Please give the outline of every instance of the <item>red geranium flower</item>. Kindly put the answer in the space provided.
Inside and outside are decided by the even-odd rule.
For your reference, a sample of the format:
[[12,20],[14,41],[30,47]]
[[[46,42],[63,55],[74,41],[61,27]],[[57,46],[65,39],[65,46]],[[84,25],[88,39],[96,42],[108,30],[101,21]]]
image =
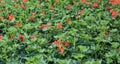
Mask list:
[[78,3],[75,1],[73,1],[74,5],[76,5]]
[[19,35],[18,38],[23,40],[21,41],[24,42],[24,35]]
[[15,17],[11,14],[9,14],[8,16],[8,20],[9,22]]
[[25,9],[25,5],[23,3],[19,5],[21,6],[21,8]]
[[37,7],[40,7],[41,5],[42,4],[37,4]]
[[69,18],[67,20],[66,18],[66,23],[68,23],[72,20]]
[[43,24],[40,26],[42,29],[47,28],[47,25],[45,24]]
[[40,13],[44,15],[45,13],[45,11],[43,11]]
[[94,7],[98,7],[98,3],[94,3],[92,6]]
[[114,10],[114,11],[111,12],[112,17],[114,18],[118,17],[118,12]]
[[30,21],[34,21],[34,18],[32,16],[27,19]]
[[20,22],[13,25],[16,27],[21,27],[21,23]]
[[36,37],[34,36],[30,36],[30,39],[34,39]]
[[86,4],[91,5],[93,3],[89,2],[86,2]]
[[85,3],[87,1],[85,0],[81,0],[82,3]]
[[69,45],[68,40],[67,40],[65,44],[66,47]]
[[3,21],[5,19],[2,17],[0,17],[0,20]]
[[3,37],[2,34],[1,36],[0,34],[0,41]]
[[61,46],[57,46],[57,48],[60,52],[62,55],[64,52],[64,48]]
[[62,23],[58,23],[57,29],[58,28],[62,28]]
[[70,4],[70,6],[66,6],[66,10],[70,10],[71,6]]
[[28,0],[23,0],[23,2],[28,2]]
[[48,7],[51,9],[55,8],[54,7],[52,4]]
[[16,4],[15,3],[14,8],[17,8],[18,6],[18,4]]
[[115,4],[120,4],[120,0],[110,0],[109,3],[110,4],[114,5]]

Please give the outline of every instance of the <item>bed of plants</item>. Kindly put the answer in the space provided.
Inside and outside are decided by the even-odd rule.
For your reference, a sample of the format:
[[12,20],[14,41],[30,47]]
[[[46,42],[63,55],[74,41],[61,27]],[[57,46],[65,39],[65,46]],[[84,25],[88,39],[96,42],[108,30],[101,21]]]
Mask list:
[[120,0],[0,0],[0,64],[120,64]]

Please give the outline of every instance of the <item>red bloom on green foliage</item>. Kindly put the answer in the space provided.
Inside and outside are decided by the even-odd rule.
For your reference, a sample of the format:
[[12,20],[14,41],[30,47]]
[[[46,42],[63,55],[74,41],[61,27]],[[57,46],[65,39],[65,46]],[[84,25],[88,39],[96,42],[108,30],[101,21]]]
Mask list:
[[47,25],[45,24],[43,24],[40,26],[42,29],[47,28]]
[[94,7],[98,7],[98,3],[93,3],[92,7],[93,6]]
[[89,2],[86,2],[86,4],[91,5],[93,3]]
[[62,23],[58,23],[57,28],[61,28],[60,29],[62,28]]
[[28,0],[23,0],[23,2],[28,2]]
[[36,37],[34,36],[30,36],[30,39],[34,39]]
[[34,21],[34,18],[32,16],[27,19],[30,21]]
[[65,44],[66,47],[69,45],[68,40],[67,40]]
[[1,36],[0,34],[0,41],[3,37],[2,34]]
[[118,11],[114,10],[110,10],[110,12],[113,18],[119,17],[118,16]]
[[62,55],[64,52],[64,48],[61,46],[57,46],[57,48],[60,52]]
[[81,0],[82,3],[85,3],[87,1],[85,0]]
[[15,17],[11,14],[8,15],[8,20],[9,22],[13,20],[12,19]]
[[21,27],[21,23],[20,22],[13,25],[16,27]]
[[110,0],[109,3],[110,4],[114,5],[115,4],[120,4],[120,0]]
[[5,19],[2,17],[0,17],[0,20],[3,21]]
[[71,6],[71,5],[67,6],[66,5],[66,10],[70,10]]
[[54,7],[52,4],[48,7],[51,9],[55,8]]
[[15,3],[14,8],[17,8],[18,6],[18,4],[16,4]]
[[24,42],[24,35],[19,35],[18,38],[23,40],[21,41]]
[[25,9],[25,5],[23,4],[24,3],[20,4],[20,7],[24,9]]

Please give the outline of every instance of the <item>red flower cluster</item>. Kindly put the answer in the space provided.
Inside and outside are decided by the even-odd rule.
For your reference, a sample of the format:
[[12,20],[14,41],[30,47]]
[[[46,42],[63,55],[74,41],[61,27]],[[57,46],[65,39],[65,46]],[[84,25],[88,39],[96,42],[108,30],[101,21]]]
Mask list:
[[54,7],[52,4],[48,7],[51,9],[55,8]]
[[49,22],[46,24],[42,24],[40,27],[43,29],[48,28],[52,28],[51,24]]
[[20,7],[23,9],[25,9],[25,5],[22,3],[21,2]]
[[30,39],[34,39],[36,37],[34,36],[30,36]]
[[34,21],[34,19],[31,15],[28,19],[30,21]]
[[92,7],[93,6],[94,7],[98,7],[98,3],[93,3]]
[[57,27],[55,28],[62,28],[62,23],[58,23]]
[[113,18],[119,17],[118,16],[118,11],[111,9],[110,12]]
[[110,4],[114,5],[115,4],[120,4],[120,0],[110,0],[109,3]]
[[3,37],[2,34],[1,36],[0,34],[0,41]]
[[58,40],[53,42],[54,45],[58,45],[57,48],[60,52],[61,53],[63,54],[64,53],[64,49],[63,46],[67,46],[65,47],[69,46],[69,44],[67,40],[64,44],[61,40]]
[[13,25],[16,27],[21,27],[21,23],[20,22]]
[[0,20],[3,21],[5,19],[2,17],[0,17]]
[[15,17],[11,14],[9,14],[8,16],[8,20],[9,22]]
[[23,0],[23,2],[28,2],[28,0]]
[[18,38],[23,40],[21,41],[24,42],[24,35],[19,35]]
[[86,3],[86,0],[81,0],[82,3]]

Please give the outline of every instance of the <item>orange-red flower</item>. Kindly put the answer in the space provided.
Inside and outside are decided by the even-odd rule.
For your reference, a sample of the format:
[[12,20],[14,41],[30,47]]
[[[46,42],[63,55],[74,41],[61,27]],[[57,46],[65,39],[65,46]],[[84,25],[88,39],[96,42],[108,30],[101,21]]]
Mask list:
[[85,3],[87,1],[85,0],[81,0],[82,3]]
[[45,13],[45,11],[43,11],[40,13],[44,15]]
[[112,9],[110,7],[106,7],[105,10],[109,10],[108,11]]
[[0,20],[3,21],[5,19],[2,17],[0,17]]
[[9,22],[13,20],[12,19],[15,17],[11,14],[8,15],[8,20]]
[[34,39],[36,37],[34,36],[30,36],[30,39]]
[[21,41],[24,42],[24,35],[19,35],[18,38],[23,40]]
[[13,25],[16,27],[21,27],[21,23],[20,22]]
[[61,46],[57,46],[57,47],[61,54],[65,53],[64,52],[64,48]]
[[16,2],[16,0],[13,1]]
[[15,3],[14,8],[17,8],[18,6],[18,4],[16,4]]
[[118,11],[111,9],[110,12],[113,18],[119,17],[118,16]]
[[3,37],[2,34],[1,36],[0,34],[0,41]]
[[41,5],[42,4],[37,4],[37,7],[40,7]]
[[57,29],[58,28],[62,28],[62,23],[58,23]]
[[75,1],[73,1],[74,5],[76,5],[78,3]]
[[54,7],[52,4],[48,7],[51,9],[55,8]]
[[92,7],[93,6],[94,7],[98,7],[98,3],[93,3]]
[[72,20],[69,18],[67,20],[66,18],[66,23],[68,23]]
[[28,0],[23,0],[23,2],[28,2]]
[[40,26],[42,29],[47,28],[47,25],[45,24],[43,24]]
[[59,0],[55,0],[53,1],[57,4],[59,4]]
[[27,19],[30,21],[34,21],[34,18],[32,16]]
[[110,4],[115,5],[116,4],[120,4],[120,0],[110,0],[109,3]]
[[25,9],[25,5],[23,4],[24,3],[20,4],[20,7],[24,9]]
[[71,5],[67,6],[66,5],[66,10],[70,10],[71,6]]
[[65,44],[66,47],[69,45],[68,40],[67,40]]

